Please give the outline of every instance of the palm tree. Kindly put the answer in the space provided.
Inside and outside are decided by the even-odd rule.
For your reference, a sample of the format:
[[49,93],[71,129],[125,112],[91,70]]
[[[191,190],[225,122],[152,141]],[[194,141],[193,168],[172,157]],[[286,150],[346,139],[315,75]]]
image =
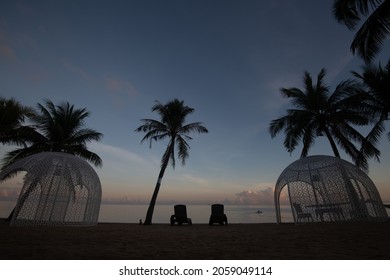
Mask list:
[[[362,75],[354,71],[352,73],[354,76],[362,81],[367,90],[364,100],[365,100],[365,105],[367,112],[373,115],[374,119],[374,125],[367,137],[372,142],[376,142],[384,131],[385,129],[385,121],[388,121],[390,117],[390,59],[384,68],[380,65],[377,67],[373,65],[364,65]],[[388,137],[390,142],[390,131]]]
[[350,30],[356,29],[358,23],[362,21],[366,18],[358,30],[351,45],[351,49],[354,55],[356,53],[363,58],[366,62],[370,62],[381,49],[383,42],[390,33],[390,0],[334,0],[333,13],[335,17],[339,22],[343,22]]
[[98,141],[102,138],[102,134],[92,129],[84,128],[84,121],[90,114],[85,108],[81,109],[75,109],[73,105],[66,103],[57,106],[47,99],[45,102],[46,107],[38,103],[39,114],[32,116],[31,120],[35,129],[33,133],[30,133],[28,141],[31,145],[16,149],[7,153],[3,161],[2,169],[18,160],[33,154],[41,152],[62,152],[72,154],[83,158],[97,166],[102,166],[102,159],[96,154],[88,150],[86,144],[92,141]]
[[184,105],[184,101],[179,101],[178,99],[174,99],[166,104],[162,104],[156,100],[156,104],[152,107],[152,111],[158,113],[161,120],[145,119],[140,120],[144,123],[134,131],[146,133],[141,142],[148,140],[150,141],[150,148],[153,141],[168,139],[168,144],[161,161],[161,168],[155,188],[148,209],[144,224],[149,226],[152,222],[152,219],[154,208],[163,176],[170,161],[174,169],[175,165],[175,145],[177,146],[178,150],[177,154],[183,166],[185,164],[185,160],[189,156],[188,152],[189,146],[187,141],[193,139],[188,134],[192,132],[205,133],[209,131],[199,122],[185,124],[186,117],[194,112],[194,109]]
[[[102,166],[102,159],[96,154],[88,150],[86,144],[92,141],[100,141],[102,134],[91,129],[83,128],[85,119],[90,115],[86,108],[80,109],[75,109],[73,105],[66,103],[56,106],[49,100],[45,100],[46,107],[38,103],[38,108],[41,114],[35,114],[30,117],[34,128],[30,130],[26,140],[30,145],[24,145],[24,147],[16,149],[7,153],[3,160],[2,169],[19,160],[30,155],[42,152],[62,152],[67,153],[81,157],[92,163],[96,166]],[[9,222],[15,210],[15,207],[7,219]],[[7,178],[18,172],[16,171],[7,175]],[[24,193],[25,197],[32,191]],[[26,198],[22,198],[24,201]]]
[[[273,138],[284,129],[285,136],[284,145],[288,152],[292,153],[302,139],[303,147],[301,154],[301,158],[306,157],[316,138],[320,136],[325,136],[329,142],[335,156],[340,158],[340,154],[337,146],[339,146],[354,160],[355,164],[363,169],[368,169],[367,158],[372,157],[379,158],[380,151],[353,127],[368,124],[368,118],[364,113],[358,114],[351,109],[358,107],[361,86],[354,81],[348,80],[341,82],[332,93],[324,83],[324,78],[327,72],[323,68],[318,75],[317,80],[317,84],[313,84],[311,76],[307,71],[304,75],[304,91],[297,88],[282,88],[281,91],[284,97],[291,98],[293,105],[297,108],[287,110],[287,115],[277,119],[272,120],[269,127],[269,132]],[[354,141],[365,145],[365,149],[361,151],[355,146]]]
[[0,143],[4,144],[8,144],[23,145],[32,131],[31,127],[23,125],[27,118],[32,117],[34,113],[33,109],[22,105],[19,102],[12,98],[10,99],[6,99],[0,96]]

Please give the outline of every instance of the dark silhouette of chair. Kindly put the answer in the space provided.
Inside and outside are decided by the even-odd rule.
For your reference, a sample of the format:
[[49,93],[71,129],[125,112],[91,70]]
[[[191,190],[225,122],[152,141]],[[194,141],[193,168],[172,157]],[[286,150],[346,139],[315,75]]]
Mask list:
[[175,205],[174,208],[174,213],[176,213],[172,215],[170,219],[170,222],[172,226],[173,226],[177,221],[178,225],[182,225],[183,223],[187,223],[190,225],[192,225],[192,221],[191,219],[187,217],[186,205]]
[[301,205],[297,203],[293,203],[293,206],[296,212],[297,220],[298,223],[302,221],[302,220],[314,222],[313,218],[311,214],[306,212],[303,212]]
[[226,214],[224,214],[224,205],[220,204],[213,204],[211,207],[211,215],[209,221],[209,225],[211,225],[214,223],[218,223],[223,226],[224,222],[226,226],[228,223],[228,222]]

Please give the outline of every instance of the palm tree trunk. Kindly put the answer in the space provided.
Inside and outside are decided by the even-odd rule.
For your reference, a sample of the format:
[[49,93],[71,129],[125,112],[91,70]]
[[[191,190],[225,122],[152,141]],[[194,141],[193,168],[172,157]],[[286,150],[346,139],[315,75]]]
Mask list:
[[167,166],[169,161],[170,156],[169,156],[173,151],[174,140],[172,142],[168,148],[169,149],[169,153],[165,160],[164,161],[159,174],[158,178],[152,197],[148,208],[146,217],[144,223],[144,225],[150,225],[152,224],[152,220],[154,209],[161,183],[163,177]]
[[337,148],[336,144],[333,139],[329,131],[327,130],[329,129],[324,129],[324,131],[329,141],[335,156],[335,157],[340,158],[341,158]]

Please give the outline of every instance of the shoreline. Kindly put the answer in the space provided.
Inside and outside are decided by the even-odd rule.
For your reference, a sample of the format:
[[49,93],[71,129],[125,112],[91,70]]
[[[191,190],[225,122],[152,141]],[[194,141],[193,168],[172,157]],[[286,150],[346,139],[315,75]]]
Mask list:
[[390,222],[375,223],[315,224],[308,224],[296,225],[292,223],[229,224],[228,226],[202,224],[184,225],[155,224],[146,226],[137,224],[115,223],[100,223],[96,226],[88,227],[54,227],[50,226],[36,227],[11,227],[1,218],[0,223],[0,259],[19,260],[157,260],[210,260],[214,259],[227,260],[239,259],[266,260],[346,260],[390,259]]

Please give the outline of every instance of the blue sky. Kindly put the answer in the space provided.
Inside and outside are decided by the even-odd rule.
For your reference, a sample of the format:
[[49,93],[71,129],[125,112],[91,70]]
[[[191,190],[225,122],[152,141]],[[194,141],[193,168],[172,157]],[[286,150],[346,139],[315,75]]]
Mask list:
[[[350,70],[359,71],[364,62],[350,53],[349,46],[354,34],[334,19],[331,12],[333,1],[289,1],[285,0],[261,1],[171,1],[91,1],[0,1],[0,96],[14,97],[25,105],[33,106],[47,98],[56,103],[68,101],[78,107],[85,107],[92,113],[86,125],[104,134],[103,141],[89,145],[90,149],[103,157],[103,167],[96,169],[102,184],[104,202],[149,202],[159,172],[160,162],[166,143],[155,143],[150,150],[148,143],[140,144],[143,135],[135,132],[142,118],[158,118],[150,110],[156,99],[163,103],[175,98],[184,100],[185,104],[196,109],[188,121],[201,121],[209,130],[210,134],[194,135],[186,165],[167,169],[157,202],[194,202],[211,203],[216,201],[263,204],[272,203],[274,185],[283,169],[299,158],[301,146],[291,155],[283,148],[283,134],[272,140],[268,132],[269,121],[283,115],[290,103],[281,97],[279,89],[283,87],[302,87],[303,71],[309,71],[315,77],[323,66],[327,71],[326,81],[333,88],[344,79],[351,77]],[[371,160],[369,175],[377,186],[384,200],[390,201],[390,186],[387,173],[390,166],[390,144],[384,136],[379,147],[382,153],[380,165]],[[0,191],[1,198],[15,199],[22,180],[20,176],[1,184]],[[326,141],[319,139],[309,154],[332,154]],[[387,62],[390,48],[388,39],[377,61]],[[0,155],[12,147],[1,146]]]

